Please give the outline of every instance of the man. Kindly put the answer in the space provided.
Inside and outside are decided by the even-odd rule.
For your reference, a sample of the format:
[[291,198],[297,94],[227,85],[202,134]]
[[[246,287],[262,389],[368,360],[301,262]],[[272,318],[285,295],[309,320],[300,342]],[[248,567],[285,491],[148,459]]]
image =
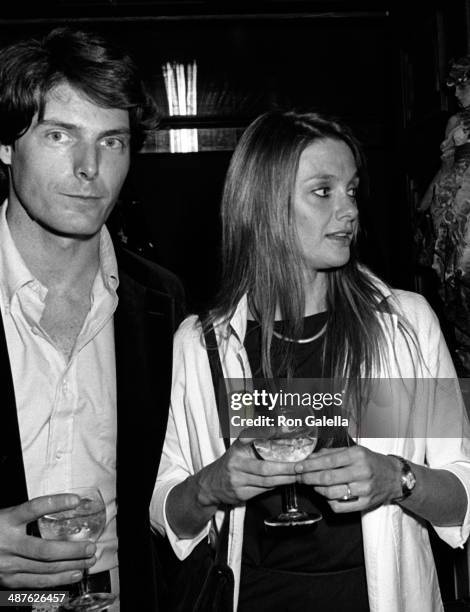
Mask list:
[[[120,591],[121,610],[156,610],[155,568],[148,512],[166,426],[171,372],[171,345],[180,288],[177,280],[168,272],[128,252],[115,253],[104,224],[117,199],[129,167],[130,153],[142,144],[143,130],[154,122],[154,110],[130,58],[95,35],[58,28],[40,41],[29,40],[0,51],[0,159],[8,175],[8,199],[0,208],[0,370],[2,374],[2,426],[0,430],[0,587],[4,589],[53,588],[79,582],[84,567],[90,567],[92,589]],[[46,541],[29,534],[39,516],[77,505],[77,496],[49,494],[85,486],[99,487],[106,503],[107,525],[99,543]]]

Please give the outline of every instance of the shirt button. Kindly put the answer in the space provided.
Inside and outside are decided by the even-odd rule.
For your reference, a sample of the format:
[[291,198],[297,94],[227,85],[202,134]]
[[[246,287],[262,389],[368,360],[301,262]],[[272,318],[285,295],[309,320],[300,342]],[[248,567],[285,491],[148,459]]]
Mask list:
[[34,335],[39,335],[40,331],[38,327],[32,327],[31,330]]
[[57,451],[55,457],[57,461],[60,461],[62,459],[63,455],[61,451]]

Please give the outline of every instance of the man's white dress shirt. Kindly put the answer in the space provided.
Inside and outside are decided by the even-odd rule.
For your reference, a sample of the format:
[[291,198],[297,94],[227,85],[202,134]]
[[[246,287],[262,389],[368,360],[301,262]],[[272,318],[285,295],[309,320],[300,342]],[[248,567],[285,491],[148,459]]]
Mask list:
[[[106,504],[107,526],[98,543],[96,564],[91,569],[91,574],[117,567],[116,499],[116,384],[113,316],[118,300],[116,292],[118,284],[117,264],[111,240],[105,226],[100,232],[100,266],[92,288],[91,306],[69,361],[56,347],[40,323],[45,304],[47,290],[29,271],[15,245],[8,227],[5,204],[0,209],[0,307],[3,318],[16,398],[20,433],[29,499],[54,492],[64,492],[76,487],[99,487]],[[116,588],[117,569],[112,572],[113,589]]]

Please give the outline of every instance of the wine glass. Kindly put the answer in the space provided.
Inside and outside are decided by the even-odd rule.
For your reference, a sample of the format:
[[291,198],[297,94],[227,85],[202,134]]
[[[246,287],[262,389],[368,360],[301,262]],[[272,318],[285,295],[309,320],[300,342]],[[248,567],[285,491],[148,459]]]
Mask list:
[[[296,462],[306,459],[313,451],[316,445],[318,437],[318,428],[314,426],[291,427],[287,426],[281,426],[274,429],[273,435],[265,439],[254,439],[253,444],[256,451],[265,461]],[[315,524],[323,518],[320,513],[308,513],[299,509],[296,490],[296,483],[282,486],[282,500],[283,510],[278,516],[266,518],[263,523],[268,527],[299,526],[306,526]]]
[[[48,514],[38,519],[38,524],[41,535],[44,539],[53,540],[79,541],[86,540],[97,541],[106,526],[106,507],[101,493],[98,488],[90,487],[88,488],[72,488],[66,492],[80,496],[80,502],[75,508],[55,513]],[[116,599],[115,595],[108,593],[88,593],[88,569],[84,568],[82,580],[79,585],[80,595],[62,606],[62,610],[81,612],[99,612],[109,607]]]

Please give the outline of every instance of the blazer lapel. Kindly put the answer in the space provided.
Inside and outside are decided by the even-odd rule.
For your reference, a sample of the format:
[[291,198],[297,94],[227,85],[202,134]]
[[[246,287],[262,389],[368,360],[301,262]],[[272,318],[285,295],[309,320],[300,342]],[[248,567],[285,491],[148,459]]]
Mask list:
[[14,388],[8,352],[2,317],[0,315],[0,367],[2,386],[2,426],[0,430],[0,480],[2,484],[0,499],[0,508],[13,506],[27,501],[28,497],[25,473],[19,429]]
[[[117,395],[117,498],[118,510],[117,519],[119,542],[119,560],[121,583],[121,604],[124,609],[156,609],[157,588],[149,520],[149,506],[156,478],[166,427],[169,404],[171,382],[172,328],[172,300],[168,295],[144,287],[120,271],[119,304],[114,318],[115,328]],[[136,601],[136,590],[139,594]]]
[[[119,305],[115,315],[116,367],[117,389],[117,416],[118,428],[117,445],[118,479],[125,477],[129,470],[135,469],[152,477],[156,475],[167,422],[171,382],[172,328],[172,302],[168,295],[134,284],[130,287],[124,282],[120,286]],[[153,491],[154,481],[146,487],[149,500]],[[119,474],[119,468],[124,468],[124,474]]]

